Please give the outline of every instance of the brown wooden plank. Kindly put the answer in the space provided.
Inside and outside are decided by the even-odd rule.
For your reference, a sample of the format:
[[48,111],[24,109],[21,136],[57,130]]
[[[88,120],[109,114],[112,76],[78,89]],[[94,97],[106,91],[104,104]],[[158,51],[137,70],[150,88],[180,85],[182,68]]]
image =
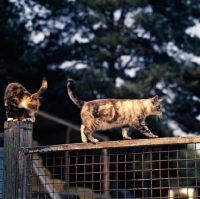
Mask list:
[[38,153],[36,152],[44,153],[53,151],[80,150],[100,149],[104,149],[104,148],[108,149],[113,148],[134,147],[145,146],[153,146],[164,145],[181,144],[200,143],[200,136],[194,136],[192,137],[179,137],[159,138],[140,139],[136,140],[125,140],[115,141],[99,142],[95,144],[91,143],[82,143],[70,144],[54,145],[35,147],[27,148],[27,153]]

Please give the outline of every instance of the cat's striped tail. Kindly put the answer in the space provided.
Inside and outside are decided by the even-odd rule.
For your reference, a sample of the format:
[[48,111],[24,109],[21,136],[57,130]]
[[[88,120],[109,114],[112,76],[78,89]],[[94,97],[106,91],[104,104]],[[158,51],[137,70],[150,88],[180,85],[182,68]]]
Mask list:
[[80,99],[78,99],[78,98],[74,93],[73,88],[72,84],[73,86],[73,80],[72,79],[68,79],[67,82],[67,88],[69,97],[74,103],[76,105],[80,108],[82,108],[82,107],[84,104],[86,102]]
[[47,79],[44,77],[42,81],[42,83],[40,89],[37,91],[38,97],[41,97],[45,92],[46,91],[48,86]]

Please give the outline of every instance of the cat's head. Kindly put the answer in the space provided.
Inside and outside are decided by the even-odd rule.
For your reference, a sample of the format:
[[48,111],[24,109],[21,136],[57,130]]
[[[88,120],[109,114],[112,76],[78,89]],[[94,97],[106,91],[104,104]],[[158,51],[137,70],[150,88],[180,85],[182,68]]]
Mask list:
[[162,108],[163,106],[162,99],[158,99],[158,98],[157,94],[155,97],[151,98],[151,102],[150,106],[151,110],[151,114],[154,115],[158,116],[161,120],[162,116]]
[[40,105],[40,99],[38,95],[38,93],[35,93],[31,95],[31,96],[26,99],[26,105],[28,109],[34,111],[34,112],[38,111],[38,109]]

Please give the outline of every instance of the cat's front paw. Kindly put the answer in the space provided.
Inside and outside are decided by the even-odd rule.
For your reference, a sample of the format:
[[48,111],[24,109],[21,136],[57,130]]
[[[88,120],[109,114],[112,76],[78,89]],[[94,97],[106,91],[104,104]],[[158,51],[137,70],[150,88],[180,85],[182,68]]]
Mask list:
[[153,134],[152,134],[150,138],[158,138],[158,136]]
[[128,136],[127,137],[123,137],[124,140],[131,140],[132,138]]
[[151,138],[158,138],[158,136],[153,134],[154,133],[149,133],[148,137]]
[[29,121],[33,123],[36,122],[31,118],[26,118],[25,121]]
[[14,121],[14,119],[12,118],[7,118],[7,121]]

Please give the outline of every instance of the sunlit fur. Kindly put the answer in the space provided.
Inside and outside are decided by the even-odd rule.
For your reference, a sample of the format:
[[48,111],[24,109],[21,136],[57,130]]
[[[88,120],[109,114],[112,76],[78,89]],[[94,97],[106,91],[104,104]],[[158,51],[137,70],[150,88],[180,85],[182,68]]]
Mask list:
[[25,106],[27,110],[31,109],[32,110],[35,112],[37,112],[39,108],[40,104],[40,100],[38,98],[38,94],[36,93],[32,95],[24,100],[25,102]]
[[[47,82],[46,78],[43,78],[42,83],[40,88],[36,93],[32,94],[29,93],[21,84],[17,83],[10,83],[6,88],[4,95],[4,105],[6,109],[7,120],[10,121],[12,120],[17,121],[28,121],[35,122],[35,114],[38,110],[40,105],[40,98],[42,94],[46,91],[47,87]],[[26,119],[25,116],[29,116]]]
[[90,101],[86,102],[77,98],[71,89],[72,83],[73,81],[69,78],[67,87],[68,89],[68,93],[70,98],[77,106],[81,108],[81,117],[82,121],[81,130],[81,134],[82,142],[87,142],[88,139],[95,144],[99,140],[92,138],[92,133],[97,130],[102,130],[109,129],[115,127],[122,127],[122,135],[123,139],[132,139],[127,134],[130,126],[132,126],[139,130],[142,133],[148,137],[154,137],[152,138],[159,137],[152,133],[148,128],[145,123],[145,118],[150,115],[154,115],[160,118],[162,117],[162,99],[158,99],[158,95],[152,98],[146,99],[137,100],[139,99],[102,99]]

